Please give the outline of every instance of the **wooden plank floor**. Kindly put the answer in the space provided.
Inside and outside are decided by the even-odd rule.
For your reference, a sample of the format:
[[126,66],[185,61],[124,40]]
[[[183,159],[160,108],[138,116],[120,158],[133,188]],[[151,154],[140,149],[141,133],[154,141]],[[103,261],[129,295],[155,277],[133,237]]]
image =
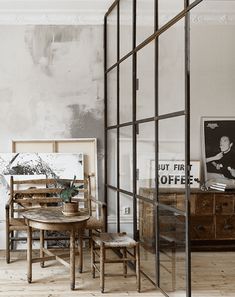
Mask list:
[[211,297],[224,296],[231,297],[235,297],[235,252],[198,252],[196,253],[192,253],[192,282],[193,296],[197,296],[197,291],[205,291],[205,296]]
[[[6,265],[4,251],[0,251],[0,296],[9,297],[19,297],[23,296],[42,297],[64,297],[77,296],[79,295],[83,297],[94,296],[141,296],[136,290],[136,278],[132,276],[125,278],[121,276],[107,277],[105,279],[105,294],[100,293],[98,272],[95,279],[92,278],[90,270],[90,253],[85,251],[84,252],[84,272],[81,274],[76,271],[76,287],[74,291],[70,290],[69,270],[65,267],[56,261],[45,262],[45,268],[41,268],[39,263],[33,264],[33,275],[31,284],[27,284],[27,269],[26,252],[13,252],[12,263]],[[162,296],[148,280],[142,278],[141,282],[142,286],[143,296],[155,296],[160,297]],[[107,272],[122,273],[123,269],[121,264],[109,264],[107,267]]]
[[[42,269],[38,263],[33,265],[33,283],[27,284],[27,265],[25,252],[13,252],[13,260],[11,264],[6,264],[5,259],[4,251],[0,251],[0,296],[9,297],[27,297],[31,296],[36,297],[67,297],[80,295],[85,297],[92,296],[154,296],[159,297],[163,296],[148,280],[143,277],[141,278],[142,290],[140,294],[136,292],[135,276],[126,278],[121,277],[106,277],[105,294],[101,294],[99,288],[99,278],[97,274],[96,279],[92,279],[90,271],[90,254],[85,252],[85,256],[84,263],[85,265],[83,274],[76,273],[76,287],[75,291],[70,291],[69,272],[66,268],[55,261],[48,262],[46,268]],[[201,253],[192,253],[192,277],[193,297],[219,297],[224,296],[231,297],[235,297],[235,252],[229,252],[217,253],[215,252],[205,252]],[[109,271],[123,271],[121,266],[110,264]],[[173,292],[169,296],[180,297],[186,296],[184,293]]]

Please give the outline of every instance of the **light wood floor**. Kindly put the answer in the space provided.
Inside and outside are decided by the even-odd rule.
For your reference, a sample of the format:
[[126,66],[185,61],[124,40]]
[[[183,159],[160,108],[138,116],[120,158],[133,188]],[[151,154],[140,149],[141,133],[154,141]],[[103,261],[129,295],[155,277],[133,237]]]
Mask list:
[[[125,278],[121,277],[106,277],[106,294],[101,294],[99,288],[99,279],[97,274],[96,279],[92,279],[90,271],[90,257],[89,253],[85,251],[84,270],[82,274],[77,273],[76,278],[76,287],[75,291],[70,291],[69,278],[69,271],[59,263],[54,261],[48,262],[46,268],[41,268],[38,263],[33,265],[33,283],[27,284],[27,272],[26,252],[13,252],[13,260],[11,264],[6,264],[5,259],[4,251],[0,251],[0,296],[9,297],[31,296],[34,297],[67,297],[80,295],[85,297],[92,296],[154,296],[159,297],[163,296],[148,280],[143,277],[141,278],[142,292],[137,294],[136,290],[135,277],[131,277]],[[193,297],[216,297],[220,296],[235,297],[235,253],[231,252],[216,253],[209,252],[205,253],[192,253],[192,277]],[[123,269],[116,264],[110,266],[109,271],[117,272]],[[169,296],[180,297],[186,296],[184,293],[173,292]]]
[[201,291],[205,291],[204,297],[208,296],[209,297],[225,296],[228,297],[235,297],[235,252],[201,252],[199,253],[192,253],[192,282],[193,296],[198,296],[197,292]]

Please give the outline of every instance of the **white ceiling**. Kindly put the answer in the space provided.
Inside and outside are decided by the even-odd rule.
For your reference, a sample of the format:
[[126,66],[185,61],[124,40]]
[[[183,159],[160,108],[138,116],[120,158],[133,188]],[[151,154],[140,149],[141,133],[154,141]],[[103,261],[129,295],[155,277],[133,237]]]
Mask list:
[[21,24],[25,23],[32,24],[50,23],[55,24],[103,24],[104,15],[105,13],[113,2],[113,0],[0,0],[0,24]]
[[[60,10],[66,10],[87,11],[92,12],[95,14],[97,10],[105,12],[108,8],[115,0],[0,0],[0,10]],[[230,6],[231,2],[235,2],[235,0],[203,0],[203,2],[206,2],[215,7],[219,6],[223,7]],[[169,3],[167,4],[170,8],[175,4],[183,3],[183,0],[159,0],[160,6],[162,2]],[[138,2],[151,2],[154,0],[138,0]],[[128,1],[132,1],[130,0],[123,0],[123,2]],[[190,0],[191,4],[194,0]]]
[[[103,24],[104,15],[107,10],[114,0],[0,0],[0,24]],[[200,5],[193,10],[192,14],[197,21],[201,21],[203,18],[208,20],[208,16],[221,22],[228,22],[231,20],[235,21],[235,0],[204,0]],[[175,15],[175,9],[173,6],[177,4],[182,6],[183,0],[160,0],[159,5],[163,4],[164,8],[163,15],[167,16]],[[137,0],[145,3],[149,1],[151,4],[153,0]],[[122,0],[125,1],[133,1],[131,0]],[[194,0],[190,0],[191,4]],[[177,14],[179,11],[177,8]]]
[[33,10],[37,9],[42,10],[84,10],[91,11],[91,10],[95,13],[96,10],[100,11],[101,10],[104,12],[112,4],[113,0],[0,0],[0,9],[13,10],[23,9],[24,10]]

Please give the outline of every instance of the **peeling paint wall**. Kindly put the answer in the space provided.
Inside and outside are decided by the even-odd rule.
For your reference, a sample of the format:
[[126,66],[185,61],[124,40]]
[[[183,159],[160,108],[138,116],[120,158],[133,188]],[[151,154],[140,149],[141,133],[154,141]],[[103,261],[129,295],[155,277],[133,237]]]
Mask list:
[[0,152],[11,152],[11,139],[40,139],[94,137],[98,138],[99,174],[99,184],[102,191],[103,169],[103,61],[103,26],[67,26],[38,25],[34,26],[0,26],[0,105],[1,109],[0,118],[1,125],[0,134]]

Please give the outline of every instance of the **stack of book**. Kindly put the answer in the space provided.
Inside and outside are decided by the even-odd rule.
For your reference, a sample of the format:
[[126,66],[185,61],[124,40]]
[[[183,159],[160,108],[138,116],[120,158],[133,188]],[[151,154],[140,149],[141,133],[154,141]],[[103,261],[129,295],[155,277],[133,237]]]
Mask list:
[[235,185],[228,185],[224,183],[214,183],[210,185],[209,188],[214,190],[223,191],[234,191],[235,189]]

